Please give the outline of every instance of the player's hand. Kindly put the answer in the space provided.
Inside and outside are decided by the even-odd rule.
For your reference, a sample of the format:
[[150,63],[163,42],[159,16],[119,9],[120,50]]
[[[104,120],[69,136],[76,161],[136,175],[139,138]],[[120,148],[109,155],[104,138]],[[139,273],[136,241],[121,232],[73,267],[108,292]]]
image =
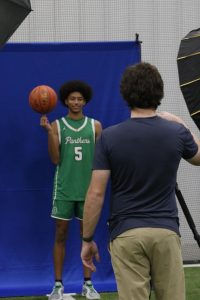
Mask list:
[[95,261],[100,261],[100,256],[98,250],[98,248],[95,242],[93,241],[88,243],[83,241],[82,245],[81,256],[82,261],[83,265],[90,269],[93,272],[97,271],[96,270],[96,268],[94,264],[93,259],[97,260]]
[[51,124],[50,124],[48,119],[46,115],[42,115],[40,119],[40,126],[47,130],[48,132],[51,131],[52,131],[52,127]]

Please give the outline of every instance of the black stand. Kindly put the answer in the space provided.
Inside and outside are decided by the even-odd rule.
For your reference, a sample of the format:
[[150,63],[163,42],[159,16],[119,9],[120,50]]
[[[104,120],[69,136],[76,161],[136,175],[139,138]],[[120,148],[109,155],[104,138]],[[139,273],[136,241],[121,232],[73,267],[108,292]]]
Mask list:
[[177,198],[185,216],[189,226],[192,232],[193,232],[194,238],[196,241],[200,249],[200,236],[198,232],[197,231],[195,224],[188,208],[186,204],[182,194],[179,188],[178,189],[178,184],[176,183],[175,191]]

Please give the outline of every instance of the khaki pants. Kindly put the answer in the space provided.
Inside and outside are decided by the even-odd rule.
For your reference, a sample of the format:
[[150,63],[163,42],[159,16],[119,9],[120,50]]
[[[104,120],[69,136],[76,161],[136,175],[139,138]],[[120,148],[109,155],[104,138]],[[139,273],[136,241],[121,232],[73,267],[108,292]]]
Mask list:
[[118,292],[120,300],[148,300],[150,295],[150,281],[151,281],[157,300],[185,300],[185,282],[181,251],[181,245],[179,236],[174,232],[170,230],[159,228],[137,228],[126,231],[110,243],[110,247],[112,263],[117,283]]

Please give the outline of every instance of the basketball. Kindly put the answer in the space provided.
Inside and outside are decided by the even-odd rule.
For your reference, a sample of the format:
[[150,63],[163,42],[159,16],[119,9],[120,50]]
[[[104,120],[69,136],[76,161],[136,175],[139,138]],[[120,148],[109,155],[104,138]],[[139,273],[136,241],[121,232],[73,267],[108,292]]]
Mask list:
[[30,92],[29,97],[29,103],[31,107],[34,111],[39,113],[44,114],[51,112],[55,107],[57,103],[57,95],[53,88],[50,87],[46,85],[41,85],[36,87]]

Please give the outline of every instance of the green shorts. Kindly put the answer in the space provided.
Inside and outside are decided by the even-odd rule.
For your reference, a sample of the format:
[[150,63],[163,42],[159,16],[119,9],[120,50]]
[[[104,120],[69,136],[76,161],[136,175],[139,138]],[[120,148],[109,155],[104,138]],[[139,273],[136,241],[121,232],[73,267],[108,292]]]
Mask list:
[[70,220],[75,217],[76,218],[81,220],[83,219],[83,215],[84,201],[65,201],[55,200],[53,203],[52,214],[51,212],[51,217],[59,219],[68,220]]

